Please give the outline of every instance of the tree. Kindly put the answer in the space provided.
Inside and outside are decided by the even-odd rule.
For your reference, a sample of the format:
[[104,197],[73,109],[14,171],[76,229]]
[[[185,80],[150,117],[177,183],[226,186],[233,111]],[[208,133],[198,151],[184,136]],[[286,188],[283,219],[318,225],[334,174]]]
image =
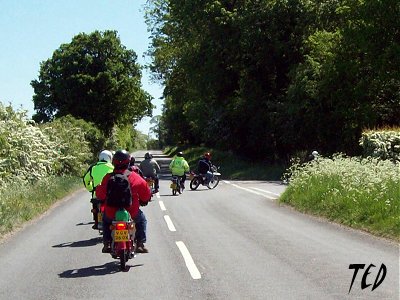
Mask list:
[[151,103],[152,97],[141,88],[141,67],[136,63],[137,57],[135,52],[122,45],[116,31],[96,31],[90,34],[81,33],[75,36],[69,44],[63,44],[53,53],[53,57],[41,63],[38,81],[34,79],[31,83],[34,90],[33,102],[36,112],[32,119],[38,122],[48,122],[57,117],[65,116],[69,114],[93,123],[105,133],[109,135],[114,125],[136,124],[143,116],[151,116],[151,111],[153,107]]

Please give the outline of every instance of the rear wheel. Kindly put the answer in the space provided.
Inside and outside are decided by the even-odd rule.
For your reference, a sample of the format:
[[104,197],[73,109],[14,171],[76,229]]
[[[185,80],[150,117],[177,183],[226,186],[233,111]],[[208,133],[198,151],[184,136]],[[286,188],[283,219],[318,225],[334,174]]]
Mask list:
[[200,181],[198,177],[195,177],[191,180],[190,185],[190,189],[192,190],[196,190],[200,184]]
[[176,193],[176,189],[172,189],[172,193],[175,197]]
[[217,175],[213,176],[209,183],[208,183],[207,187],[210,189],[211,189],[215,188],[218,184],[220,180],[219,176],[215,176]]
[[127,254],[127,252],[125,251],[123,251],[120,256],[120,266],[121,270],[124,270],[122,271],[126,270]]
[[182,192],[181,183],[180,179],[177,183],[177,188],[176,188],[178,193],[181,194]]

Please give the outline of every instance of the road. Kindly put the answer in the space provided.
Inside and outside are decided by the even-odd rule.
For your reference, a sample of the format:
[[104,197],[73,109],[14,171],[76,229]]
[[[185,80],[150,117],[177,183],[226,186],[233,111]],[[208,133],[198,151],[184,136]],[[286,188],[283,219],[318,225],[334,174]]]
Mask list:
[[[129,268],[127,272],[120,272],[117,260],[112,259],[110,255],[101,253],[102,243],[98,232],[91,229],[90,196],[85,190],[81,190],[62,200],[47,213],[0,244],[0,299],[344,299],[399,299],[399,248],[397,244],[306,215],[279,204],[276,200],[286,187],[277,182],[251,181],[223,181],[213,191],[202,186],[196,191],[190,191],[188,181],[183,195],[173,196],[169,188],[170,175],[166,173],[169,159],[160,155],[155,155],[165,173],[161,176],[159,193],[148,206],[143,208],[148,221],[148,254],[139,254],[132,260],[128,261]],[[354,270],[348,267],[353,264],[365,264],[364,269],[358,271],[350,291]],[[371,291],[376,278],[383,280],[379,286]],[[142,159],[143,152],[135,153],[138,162]],[[385,278],[383,270],[377,275],[382,263],[386,269]],[[363,277],[370,286],[362,289]],[[365,272],[370,264],[376,265]]]

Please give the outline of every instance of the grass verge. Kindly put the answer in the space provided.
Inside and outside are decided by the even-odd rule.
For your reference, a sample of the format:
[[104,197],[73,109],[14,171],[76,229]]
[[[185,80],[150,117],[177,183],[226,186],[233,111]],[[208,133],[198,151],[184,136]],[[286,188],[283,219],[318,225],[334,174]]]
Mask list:
[[12,231],[18,228],[28,221],[38,216],[47,210],[52,205],[60,199],[74,191],[82,187],[82,182],[80,178],[76,177],[50,177],[31,185],[8,186],[7,189],[1,191],[0,210],[0,234],[3,235]]
[[337,156],[331,159],[321,158],[302,166],[296,165],[291,169],[290,183],[284,193],[280,196],[280,201],[291,205],[301,211],[324,217],[332,221],[369,232],[381,237],[385,237],[400,241],[400,188],[399,165],[386,160],[351,158]]

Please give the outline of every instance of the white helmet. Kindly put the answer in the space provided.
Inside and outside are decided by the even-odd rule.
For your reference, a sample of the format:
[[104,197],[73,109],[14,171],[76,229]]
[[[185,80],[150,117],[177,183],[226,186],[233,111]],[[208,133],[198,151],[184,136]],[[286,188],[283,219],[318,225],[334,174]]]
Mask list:
[[312,156],[315,157],[315,158],[319,156],[319,153],[318,152],[314,150],[312,153]]
[[112,160],[112,156],[113,156],[111,152],[107,150],[104,150],[100,152],[99,157],[99,161],[103,161],[110,162],[110,164]]

